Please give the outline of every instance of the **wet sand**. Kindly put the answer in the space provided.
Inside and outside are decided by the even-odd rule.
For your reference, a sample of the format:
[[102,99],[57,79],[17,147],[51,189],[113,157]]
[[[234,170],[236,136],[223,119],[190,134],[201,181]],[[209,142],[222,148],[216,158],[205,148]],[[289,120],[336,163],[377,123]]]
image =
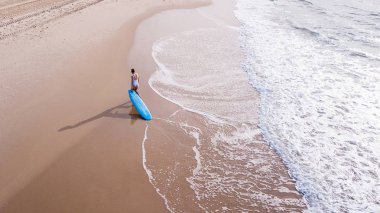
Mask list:
[[[247,124],[243,122],[239,125],[247,125],[249,133],[255,133],[247,143],[241,154],[246,155],[248,150],[250,156],[243,160],[231,160],[221,155],[209,146],[218,132],[234,135],[235,127],[227,125],[222,125],[213,122],[201,114],[182,107],[177,108],[168,110],[169,114],[158,112],[155,119],[147,124],[146,137],[143,143],[144,155],[144,166],[150,176],[150,180],[173,212],[215,212],[219,211],[232,212],[244,212],[244,207],[247,212],[302,212],[306,206],[301,194],[296,191],[294,181],[290,177],[286,168],[278,155],[265,143],[258,127],[258,116],[257,111],[252,115],[254,123]],[[140,56],[152,54],[152,47],[157,40],[175,35],[180,32],[193,32],[201,28],[205,32],[204,36],[211,40],[205,29],[218,29],[227,37],[228,31],[223,32],[224,27],[237,29],[240,25],[233,15],[234,2],[221,0],[210,6],[200,8],[196,10],[172,10],[161,13],[144,21],[137,30],[135,43],[133,47],[128,61],[139,62],[136,67],[144,72],[144,78],[149,77],[158,67],[152,60],[146,61]],[[179,62],[183,55],[189,54],[190,58],[194,52],[207,51],[200,45],[186,46],[187,50],[171,53],[178,56],[172,58],[169,64],[180,69],[184,66],[194,72],[194,66],[188,67]],[[241,89],[251,91],[249,99],[256,103],[259,101],[259,94],[250,86],[247,78],[244,75]],[[159,99],[154,93],[146,101],[148,105],[166,109],[167,105],[155,105]],[[266,162],[262,165],[258,164],[249,171],[243,169],[248,160]],[[223,182],[240,182],[244,187],[222,188]],[[229,43],[233,46],[239,47],[238,35],[236,31],[233,42]],[[230,166],[222,169],[209,162],[219,162]],[[233,173],[241,173],[241,179],[229,179]],[[212,176],[218,176],[222,182],[213,182]],[[184,96],[192,96],[186,91],[179,91]],[[251,197],[245,200],[239,197],[239,193],[244,196]],[[257,105],[251,104],[250,109],[257,110]],[[204,69],[205,73],[214,68],[210,66]],[[202,99],[198,101],[209,102],[214,100]],[[228,145],[229,141],[220,141],[219,145],[224,143]],[[196,57],[192,57],[194,61],[202,61]],[[246,179],[244,173],[252,173]],[[246,74],[240,69],[241,74],[237,78]],[[144,94],[150,94],[152,90],[147,90]],[[244,56],[242,54],[238,60],[243,60]],[[193,134],[198,135],[198,139],[194,138]],[[206,44],[204,48],[213,47]],[[195,177],[194,173],[202,173]],[[233,149],[240,149],[237,147],[229,147]],[[177,42],[175,46],[182,46]],[[166,57],[170,53],[163,53]],[[193,96],[200,97],[199,93]],[[188,36],[189,41],[193,36]],[[219,51],[219,55],[225,55]],[[199,189],[195,188],[198,183]],[[212,55],[208,56],[218,58]],[[173,88],[164,88],[168,90]],[[250,183],[245,185],[246,181]]]
[[[46,16],[42,13],[32,16],[33,20],[16,22],[17,28],[7,24],[7,35],[0,40],[0,86],[1,93],[0,102],[0,151],[0,212],[167,212],[164,200],[150,183],[142,162],[144,134],[148,123],[140,119],[132,107],[128,97],[130,68],[134,67],[141,76],[140,92],[155,118],[167,118],[175,112],[180,112],[181,118],[204,129],[208,128],[203,119],[190,112],[184,111],[178,106],[162,98],[151,89],[148,84],[149,77],[157,68],[151,56],[151,49],[153,42],[163,36],[177,31],[210,26],[205,17],[181,16],[187,11],[179,10],[175,11],[177,19],[165,19],[154,17],[147,22],[143,22],[144,30],[137,29],[137,38],[134,37],[136,28],[143,19],[164,10],[178,8],[192,8],[208,4],[208,1],[160,1],[156,0],[136,1],[128,1],[106,0],[84,9],[77,9],[91,3],[81,4],[77,7],[70,4],[69,12],[56,13]],[[192,205],[196,200],[192,190],[184,180],[193,172],[188,168],[196,166],[193,155],[191,138],[172,126],[153,120],[149,125],[151,132],[146,143],[155,142],[154,146],[146,145],[148,163],[157,162],[162,168],[171,163],[173,158],[181,163],[183,170],[177,170],[179,178],[175,185],[179,185],[180,191],[173,191],[167,198],[180,198],[184,202],[176,208],[191,211],[201,211],[197,207]],[[238,26],[237,22],[230,11],[234,2],[220,1],[218,10],[202,10],[213,17],[217,16],[219,21]],[[258,136],[261,143],[257,148],[269,152],[275,162],[278,174],[288,177],[287,172],[281,161]],[[234,205],[233,199],[220,199],[227,205]],[[160,153],[175,153],[172,158],[160,155]],[[267,206],[260,206],[255,210],[269,211]],[[304,207],[296,207],[292,210],[299,211]],[[20,8],[21,14],[29,10]],[[294,189],[292,181],[288,187]],[[49,2],[46,6],[51,7]]]
[[[207,1],[148,1],[104,1],[58,19],[34,20],[31,28],[23,26],[0,40],[0,88],[1,92],[0,103],[0,151],[0,212],[166,212],[164,203],[151,186],[142,166],[141,143],[144,136],[145,124],[132,109],[128,97],[130,66],[126,61],[134,36],[134,30],[141,20],[165,9],[201,6]],[[165,108],[151,107],[152,114],[157,114],[164,109],[176,108],[173,105],[155,96],[156,104]],[[147,78],[143,78],[140,90],[149,99]],[[23,21],[11,23],[17,25],[25,25]]]

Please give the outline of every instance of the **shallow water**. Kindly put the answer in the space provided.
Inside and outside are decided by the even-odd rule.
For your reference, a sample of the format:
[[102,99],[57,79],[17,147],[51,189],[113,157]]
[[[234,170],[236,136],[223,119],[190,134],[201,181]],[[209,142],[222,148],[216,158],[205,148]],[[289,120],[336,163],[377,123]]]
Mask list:
[[[150,77],[150,85],[161,96],[181,106],[182,110],[176,112],[168,118],[163,119],[157,118],[147,126],[146,139],[143,144],[145,167],[152,183],[166,202],[168,209],[174,212],[215,212],[219,211],[234,212],[260,211],[270,212],[278,209],[284,212],[300,211],[304,206],[304,201],[294,187],[294,183],[287,173],[286,169],[277,155],[262,140],[261,131],[257,126],[257,109],[258,97],[257,93],[249,83],[246,75],[241,67],[244,58],[240,49],[239,36],[239,30],[232,27],[217,27],[176,33],[162,38],[154,43],[153,50],[153,57],[158,67],[157,71]],[[154,138],[166,138],[157,145]],[[159,162],[155,162],[151,159],[163,159]]]
[[296,179],[297,189],[303,193],[311,212],[380,212],[380,57],[380,5],[378,1],[260,1],[238,0],[236,16],[242,22],[241,41],[246,57],[244,69],[249,75],[251,83],[260,93],[260,127],[268,143],[275,148],[290,170],[291,175]]
[[[277,211],[286,212],[301,211],[307,202],[308,212],[380,212],[380,83],[380,52],[379,7],[376,1],[260,1],[238,0],[235,15],[241,23],[240,27],[229,26],[214,17],[206,17],[216,23],[215,27],[173,33],[156,41],[153,46],[152,54],[158,68],[150,79],[150,85],[158,94],[183,108],[168,118],[157,118],[147,126],[146,137],[143,144],[144,156],[144,166],[154,186],[172,212],[227,211],[234,212],[257,211],[266,212]],[[155,144],[154,138],[167,138],[163,143]],[[152,159],[164,159],[158,163]],[[297,191],[293,186],[295,180]]]

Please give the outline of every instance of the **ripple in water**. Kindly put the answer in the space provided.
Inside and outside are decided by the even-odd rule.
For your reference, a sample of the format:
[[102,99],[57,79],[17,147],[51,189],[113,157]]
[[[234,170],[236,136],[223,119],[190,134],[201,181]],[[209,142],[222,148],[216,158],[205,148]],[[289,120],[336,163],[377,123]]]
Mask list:
[[245,69],[249,75],[252,83],[261,93],[260,126],[264,133],[265,140],[273,146],[280,155],[296,180],[297,188],[304,194],[311,212],[380,212],[380,64],[379,59],[380,35],[378,17],[369,14],[377,14],[380,10],[379,6],[371,7],[372,0],[359,4],[352,1],[262,1],[238,0],[236,15],[243,25],[241,39],[246,56]]
[[[257,126],[257,110],[258,96],[254,89],[249,85],[246,73],[242,72],[241,65],[243,56],[239,47],[238,32],[230,29],[205,29],[188,32],[184,32],[161,39],[154,44],[153,55],[159,69],[151,76],[150,83],[155,92],[184,108],[166,119],[156,119],[150,123],[144,143],[146,169],[152,183],[166,201],[168,208],[173,212],[215,212],[219,211],[230,212],[244,212],[251,211],[271,212],[275,211],[289,212],[300,211],[306,206],[300,194],[295,189],[293,180],[289,176],[280,158],[262,140],[261,130]],[[157,138],[166,138],[158,143]]]

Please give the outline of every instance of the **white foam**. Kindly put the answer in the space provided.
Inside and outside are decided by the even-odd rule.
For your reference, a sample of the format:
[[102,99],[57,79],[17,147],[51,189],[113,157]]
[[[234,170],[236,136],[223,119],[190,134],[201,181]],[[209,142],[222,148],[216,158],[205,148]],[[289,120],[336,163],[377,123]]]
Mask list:
[[[162,94],[163,89],[161,91],[153,85],[154,82],[158,82],[163,83],[172,87],[177,86],[177,87],[186,88],[190,90],[194,89],[194,86],[188,86],[177,82],[173,79],[173,75],[168,67],[158,59],[158,55],[163,52],[163,47],[168,44],[175,41],[175,37],[171,36],[167,36],[160,39],[155,42],[152,48],[152,56],[154,60],[158,67],[155,73],[153,73],[148,82],[151,88],[159,95],[163,98],[171,102],[176,104],[182,108],[189,111],[202,115],[213,121],[221,123],[226,122],[223,120],[228,120],[229,118],[224,116],[218,115],[210,111],[198,110],[195,108],[189,107],[185,104],[177,99],[174,98],[167,95]],[[210,30],[215,30],[213,29],[198,29],[191,31],[187,31],[180,33],[183,35],[188,35],[194,33]]]
[[[196,164],[192,169],[193,173],[187,180],[194,191],[200,208],[207,212],[223,211],[224,207],[220,203],[220,199],[228,199],[235,204],[228,210],[242,212],[251,210],[258,206],[264,205],[269,209],[287,204],[289,209],[298,208],[303,205],[302,199],[294,198],[279,198],[274,191],[264,192],[267,187],[286,185],[292,180],[282,173],[276,174],[269,171],[280,170],[279,161],[272,161],[275,157],[270,150],[256,139],[261,133],[256,125],[256,91],[248,84],[246,75],[241,69],[242,56],[239,48],[238,35],[235,30],[221,29],[202,29],[172,35],[162,38],[154,43],[152,55],[158,67],[156,71],[148,81],[152,89],[165,99],[177,104],[187,111],[193,112],[205,118],[200,124],[205,125],[201,128],[180,119],[181,111],[175,112],[167,119],[162,120],[178,126],[189,135],[195,139],[196,145],[192,147]],[[274,202],[268,202],[267,197],[271,197]],[[263,173],[256,174],[257,170]],[[261,161],[256,159],[266,159]],[[232,195],[235,199],[231,200]]]
[[[297,180],[297,188],[305,195],[311,212],[380,212],[379,196],[380,186],[380,105],[380,63],[369,59],[351,56],[338,45],[330,45],[319,37],[305,32],[309,26],[301,25],[296,28],[289,24],[289,20],[300,14],[316,14],[308,12],[312,6],[291,8],[301,2],[289,2],[289,6],[279,2],[238,0],[238,9],[235,14],[242,23],[242,46],[245,50],[247,59],[244,68],[249,75],[252,83],[261,93],[260,126],[264,133],[265,139],[273,146],[289,168],[293,177]],[[309,19],[299,20],[303,25],[319,17]],[[298,12],[288,16],[283,13]]]
[[[234,95],[235,90],[231,90],[230,87],[237,87],[242,82],[230,82],[228,86],[224,83],[230,81],[231,77],[229,73],[234,73],[236,79],[243,79],[244,74],[236,71],[232,72],[228,69],[240,69],[240,52],[234,51],[222,53],[225,46],[217,44],[223,40],[216,37],[221,37],[219,30],[211,28],[209,29],[200,29],[183,32],[176,36],[172,35],[162,38],[155,42],[153,46],[152,56],[158,67],[157,71],[153,74],[149,80],[149,84],[154,91],[164,98],[188,110],[205,116],[217,122],[223,122],[226,120],[251,119],[241,112],[248,111],[240,104],[242,97],[236,96],[240,100],[226,102],[220,101],[211,101],[211,99],[226,96],[230,98]],[[194,62],[187,59],[190,58],[184,58],[184,64],[165,61],[165,58],[176,57],[169,54],[177,54],[178,51],[175,45],[193,42],[187,38],[195,37],[205,40],[197,44],[200,47],[193,47],[197,52],[196,56],[189,53],[188,57],[196,57],[197,63],[191,64]],[[212,103],[235,105],[235,112],[235,116],[230,116],[231,112],[225,112],[226,107],[220,106],[221,111],[217,108],[203,103],[207,98]],[[252,106],[255,104],[253,100],[249,100],[251,93],[240,91],[241,96],[247,96],[246,102],[250,102]],[[183,90],[191,92],[192,99],[185,97],[181,99],[180,95]],[[217,55],[221,58],[212,62],[209,58],[210,54]],[[227,40],[232,38],[236,32],[230,32],[225,35]],[[168,87],[164,89],[157,89],[160,87],[152,85],[156,83]],[[201,51],[197,51],[201,48],[207,48],[214,52]],[[210,62],[219,64],[205,64]],[[203,36],[203,34],[208,34],[211,36]],[[239,44],[235,42],[236,48]],[[166,51],[169,49],[173,49],[173,51]],[[199,101],[192,100],[197,98]],[[164,48],[166,52],[162,51]],[[213,91],[214,94],[209,93]]]
[[152,171],[148,169],[147,164],[146,154],[145,145],[147,138],[148,140],[147,134],[148,128],[148,124],[147,124],[145,129],[144,136],[142,143],[142,154],[143,160],[142,158],[143,163],[143,167],[147,175],[148,175],[149,181],[155,189],[158,194],[164,199],[165,207],[166,205],[167,210],[173,213],[174,212],[170,207],[168,203],[168,201],[165,195],[161,193],[159,188],[157,187],[155,182],[156,182],[152,174]]

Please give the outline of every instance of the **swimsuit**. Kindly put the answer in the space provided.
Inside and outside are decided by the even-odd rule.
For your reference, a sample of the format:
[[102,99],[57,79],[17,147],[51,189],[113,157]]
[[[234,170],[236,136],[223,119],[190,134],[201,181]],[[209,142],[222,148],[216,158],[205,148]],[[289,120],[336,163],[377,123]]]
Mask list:
[[138,84],[137,76],[133,75],[132,76],[132,83],[133,87],[138,87],[139,83]]

